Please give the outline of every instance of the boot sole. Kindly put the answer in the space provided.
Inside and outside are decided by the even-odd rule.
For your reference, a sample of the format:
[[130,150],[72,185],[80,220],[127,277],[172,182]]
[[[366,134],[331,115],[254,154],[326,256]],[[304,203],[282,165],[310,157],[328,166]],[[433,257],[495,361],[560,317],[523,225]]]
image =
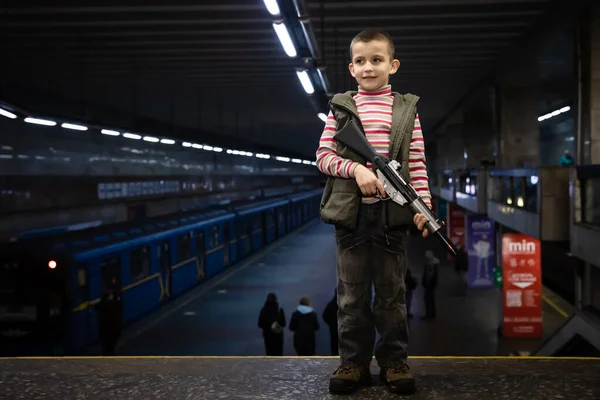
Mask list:
[[401,381],[391,382],[393,383],[387,382],[384,377],[380,377],[381,381],[385,384],[392,393],[397,394],[413,394],[416,390],[416,385],[414,380]]

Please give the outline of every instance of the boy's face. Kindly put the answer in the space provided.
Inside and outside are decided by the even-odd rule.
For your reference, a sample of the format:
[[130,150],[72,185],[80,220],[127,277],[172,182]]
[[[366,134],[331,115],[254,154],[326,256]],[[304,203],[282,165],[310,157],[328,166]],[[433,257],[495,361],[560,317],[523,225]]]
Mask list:
[[382,40],[374,40],[369,42],[358,42],[353,45],[352,50],[352,61],[349,65],[350,72],[357,81],[362,90],[369,91],[374,91],[389,83],[389,75],[394,74],[398,69],[401,63],[396,59],[392,60],[389,53],[388,41]]

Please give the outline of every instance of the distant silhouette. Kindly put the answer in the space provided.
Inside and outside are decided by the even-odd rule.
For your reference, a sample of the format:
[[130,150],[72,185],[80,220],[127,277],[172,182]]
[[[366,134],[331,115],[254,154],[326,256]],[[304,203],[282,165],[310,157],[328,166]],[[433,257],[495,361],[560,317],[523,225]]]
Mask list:
[[565,150],[565,151],[560,160],[559,163],[560,166],[570,166],[574,164],[574,160],[572,156],[568,150]]
[[465,295],[467,287],[467,279],[466,275],[468,270],[468,255],[464,247],[460,246],[460,244],[456,244],[457,250],[457,256],[455,257],[454,264],[456,274],[460,277],[460,286],[461,284],[460,291],[461,295]]
[[417,281],[412,275],[412,273],[408,267],[405,276],[406,304],[406,308],[407,318],[412,318],[413,316],[411,312],[411,309],[413,293],[417,286]]
[[330,336],[331,355],[335,356],[339,355],[338,344],[338,328],[337,315],[338,311],[337,298],[337,289],[335,289],[333,298],[326,306],[322,316],[325,323],[329,326]]
[[425,267],[422,279],[422,284],[425,290],[424,298],[426,311],[425,315],[421,318],[424,320],[435,318],[436,314],[435,299],[435,289],[437,288],[438,278],[438,270],[440,262],[434,255],[432,251],[429,250],[425,252],[426,260]]
[[279,307],[276,295],[273,293],[269,293],[262,309],[261,309],[258,321],[258,327],[262,328],[266,354],[268,356],[283,356],[284,332],[284,328],[286,324],[285,314],[283,309]]
[[290,322],[289,329],[294,332],[294,348],[299,356],[311,356],[315,355],[316,349],[316,331],[319,330],[319,326],[318,319],[313,309],[310,305],[310,300],[306,297],[301,297],[299,305],[292,315]]
[[105,292],[100,301],[95,307],[98,316],[99,338],[101,343],[103,356],[114,356],[116,353],[116,346],[122,330],[122,321],[121,300],[114,288],[110,288]]

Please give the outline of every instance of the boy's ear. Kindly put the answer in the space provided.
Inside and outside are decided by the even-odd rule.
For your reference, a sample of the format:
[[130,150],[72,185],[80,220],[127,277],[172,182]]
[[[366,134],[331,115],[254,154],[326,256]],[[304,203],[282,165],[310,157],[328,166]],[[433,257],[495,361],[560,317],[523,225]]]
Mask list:
[[395,74],[399,68],[400,66],[400,61],[397,59],[393,59],[395,60],[392,60],[390,68],[390,74]]
[[348,66],[350,72],[353,78],[354,77],[355,77],[354,69],[353,67],[353,63],[350,63]]

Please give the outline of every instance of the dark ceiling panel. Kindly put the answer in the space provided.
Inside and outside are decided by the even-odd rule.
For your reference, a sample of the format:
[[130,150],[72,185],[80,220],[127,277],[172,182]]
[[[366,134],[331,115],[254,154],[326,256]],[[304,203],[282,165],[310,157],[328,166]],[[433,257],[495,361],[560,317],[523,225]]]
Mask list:
[[[134,105],[141,93],[156,93],[156,101],[165,100],[164,87],[171,88],[172,96],[183,95],[183,87],[198,96],[197,102],[205,114],[231,112],[239,121],[260,120],[262,141],[286,134],[290,148],[309,154],[314,151],[322,124],[294,72],[298,62],[285,54],[272,27],[273,18],[266,10],[262,0],[174,0],[169,3],[163,0],[52,0],[4,0],[0,13],[3,54],[2,70],[10,88],[35,87],[32,93],[50,88],[49,96],[62,95],[72,100],[79,92],[90,98],[96,90],[105,94],[94,100],[110,109],[112,97],[123,87],[121,96],[132,96]],[[373,27],[388,31],[395,41],[397,55],[402,64],[399,72],[390,79],[395,91],[411,91],[421,96],[420,111],[425,133],[439,121],[473,85],[486,75],[502,53],[519,42],[548,9],[552,2],[548,0],[392,0],[387,1],[307,0],[307,4],[316,40],[322,55],[319,64],[323,66],[333,91],[337,92],[356,88],[356,84],[348,74],[349,42],[358,31]],[[239,100],[236,92],[251,96],[250,100]],[[204,97],[208,90],[219,102]],[[115,88],[104,90],[108,83]],[[283,123],[288,125],[282,133]]]

